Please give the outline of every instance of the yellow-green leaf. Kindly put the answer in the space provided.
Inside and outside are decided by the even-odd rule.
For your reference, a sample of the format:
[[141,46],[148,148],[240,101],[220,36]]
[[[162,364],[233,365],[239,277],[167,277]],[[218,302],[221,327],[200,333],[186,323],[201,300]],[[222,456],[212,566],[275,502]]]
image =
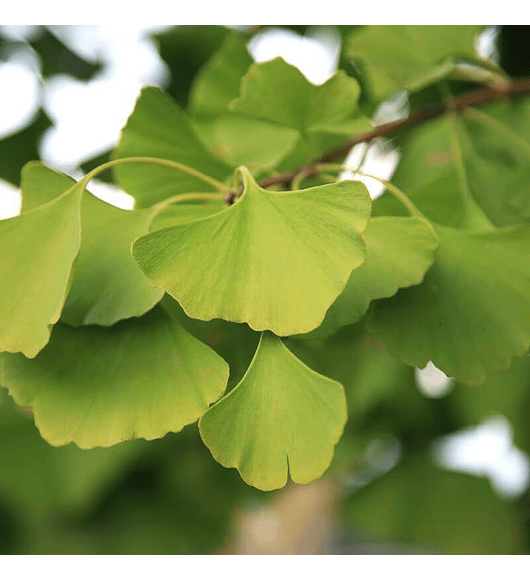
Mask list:
[[163,289],[176,299],[190,317],[205,320],[220,318],[235,322],[246,322],[255,330],[271,330],[281,336],[308,332],[320,325],[327,309],[343,289],[352,270],[360,266],[364,260],[365,248],[360,235],[368,222],[371,204],[369,196],[363,183],[346,181],[293,192],[270,192],[259,187],[245,168],[241,168],[245,190],[238,202],[215,215],[155,231],[138,239],[133,245],[133,255],[152,284]]
[[250,366],[242,380],[229,394],[208,410],[198,423],[202,438],[216,460],[226,467],[236,467],[247,483],[264,490],[280,488],[286,484],[288,473],[295,483],[307,483],[321,476],[331,463],[334,447],[341,435],[347,418],[346,399],[341,385],[311,370],[293,355],[279,338],[269,333],[264,333]]

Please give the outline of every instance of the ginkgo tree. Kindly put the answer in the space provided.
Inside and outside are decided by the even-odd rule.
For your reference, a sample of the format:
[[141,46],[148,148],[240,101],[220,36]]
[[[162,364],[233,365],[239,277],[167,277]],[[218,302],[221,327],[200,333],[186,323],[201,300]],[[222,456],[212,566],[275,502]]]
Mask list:
[[[262,490],[280,489],[289,480],[307,484],[327,471],[348,419],[360,422],[371,398],[381,400],[389,394],[380,385],[393,383],[431,362],[462,385],[480,385],[520,365],[527,367],[530,342],[530,109],[530,82],[511,80],[497,65],[477,55],[474,42],[481,26],[370,26],[345,32],[343,58],[355,63],[358,78],[341,69],[322,85],[314,85],[283,59],[254,63],[242,34],[231,32],[194,79],[186,108],[157,87],[144,87],[109,160],[77,180],[34,160],[21,171],[22,214],[0,222],[0,352],[0,380],[21,407],[31,407],[42,438],[53,446],[110,447],[132,439],[157,439],[197,422],[203,443],[222,466],[236,468],[245,482]],[[401,160],[390,182],[354,166],[352,178],[341,179],[346,155],[353,145],[395,136]],[[377,105],[405,90],[411,102],[436,98],[402,120],[375,127],[370,119]],[[90,180],[111,168],[114,182],[135,199],[135,209],[126,212],[91,195]],[[361,175],[384,184],[385,194],[372,202]],[[360,398],[363,367],[377,369],[373,385]],[[356,381],[343,377],[358,372]]]

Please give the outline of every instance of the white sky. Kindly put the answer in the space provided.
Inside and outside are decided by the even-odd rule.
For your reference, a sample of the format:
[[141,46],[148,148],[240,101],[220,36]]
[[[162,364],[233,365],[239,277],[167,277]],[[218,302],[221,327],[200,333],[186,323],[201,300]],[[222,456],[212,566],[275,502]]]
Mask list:
[[[80,25],[75,28],[57,26],[53,30],[72,50],[88,60],[100,59],[105,63],[102,71],[90,81],[79,81],[63,75],[55,76],[42,83],[39,91],[38,62],[29,50],[20,50],[4,63],[0,63],[0,139],[18,131],[31,122],[40,104],[55,124],[46,133],[40,146],[40,158],[48,164],[79,178],[79,164],[115,145],[120,131],[132,109],[142,86],[152,84],[164,87],[169,79],[168,70],[146,33],[152,30],[161,30],[164,26],[118,26]],[[505,495],[520,495],[528,485],[530,476],[530,462],[525,454],[513,446],[510,424],[502,417],[496,417],[479,426],[446,438],[436,446],[435,455],[439,464],[447,468],[475,473],[489,477],[495,489]],[[286,30],[272,29],[256,36],[250,44],[250,50],[255,60],[264,61],[280,56],[300,69],[311,82],[322,84],[336,70],[339,46],[338,34],[314,26],[305,39]],[[362,166],[365,171],[389,180],[399,159],[396,151],[388,151],[381,143],[370,149]],[[417,371],[416,378],[420,390],[425,396],[440,397],[447,395],[453,387],[453,382],[431,364],[426,369]],[[0,180],[0,220],[20,213],[20,195],[18,189]],[[134,203],[131,197],[111,186],[92,182],[91,189],[95,194],[124,209],[131,209]],[[398,101],[390,106],[382,107],[376,115],[376,122],[385,122],[406,110],[406,103]],[[0,26],[3,35],[25,39],[35,31],[33,26]],[[482,35],[479,45],[484,56],[492,53],[494,32]],[[353,150],[345,163],[356,168],[364,151],[364,144]],[[372,198],[380,195],[383,186],[366,179]]]

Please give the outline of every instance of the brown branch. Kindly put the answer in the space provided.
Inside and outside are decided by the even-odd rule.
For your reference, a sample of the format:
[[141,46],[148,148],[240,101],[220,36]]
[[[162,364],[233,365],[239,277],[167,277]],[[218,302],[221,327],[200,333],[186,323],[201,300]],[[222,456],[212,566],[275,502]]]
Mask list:
[[[291,182],[298,172],[305,170],[310,171],[316,163],[325,163],[339,159],[350,151],[352,147],[360,143],[369,142],[378,137],[385,137],[416,125],[441,114],[448,109],[448,104],[441,102],[422,109],[401,120],[380,125],[372,131],[357,135],[340,146],[325,154],[308,166],[298,168],[261,180],[258,185],[265,188],[277,185],[285,185]],[[477,89],[460,95],[454,99],[451,108],[458,110],[463,110],[469,107],[482,105],[493,102],[530,95],[530,77],[512,80],[508,85],[499,89],[494,89],[489,87]]]

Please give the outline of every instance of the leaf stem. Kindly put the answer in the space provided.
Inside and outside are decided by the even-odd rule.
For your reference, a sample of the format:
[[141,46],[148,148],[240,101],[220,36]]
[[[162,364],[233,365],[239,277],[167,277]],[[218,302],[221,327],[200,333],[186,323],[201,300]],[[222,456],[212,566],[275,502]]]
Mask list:
[[198,178],[212,186],[223,194],[227,188],[223,183],[197,170],[176,161],[151,157],[128,157],[130,158],[115,159],[98,166],[83,177],[82,181],[86,184],[98,174],[109,168],[124,164],[133,163],[151,163],[176,169]]
[[306,174],[304,170],[302,170],[295,175],[291,182],[291,189],[294,190],[298,190],[300,187],[300,185],[303,180],[306,176]]

